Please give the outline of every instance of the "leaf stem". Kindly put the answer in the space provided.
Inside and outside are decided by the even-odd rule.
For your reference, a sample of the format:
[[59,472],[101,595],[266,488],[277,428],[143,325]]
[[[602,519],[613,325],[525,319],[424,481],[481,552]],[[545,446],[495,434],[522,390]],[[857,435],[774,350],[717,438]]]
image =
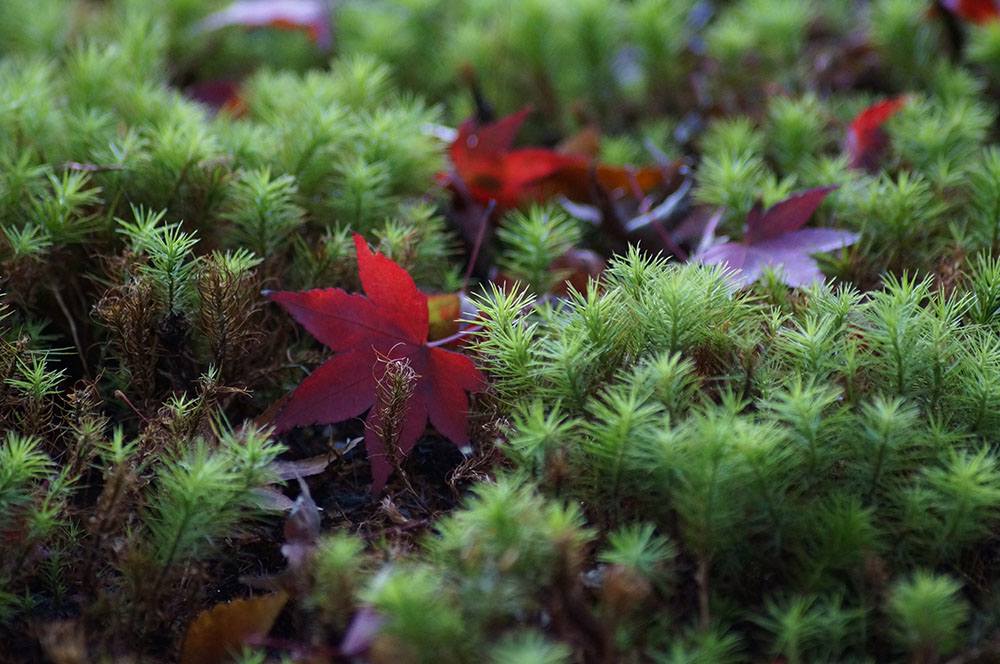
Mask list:
[[482,220],[480,226],[469,260],[466,272],[463,281],[461,290],[465,291],[476,263],[490,218],[496,206],[496,201],[491,199],[482,216]]

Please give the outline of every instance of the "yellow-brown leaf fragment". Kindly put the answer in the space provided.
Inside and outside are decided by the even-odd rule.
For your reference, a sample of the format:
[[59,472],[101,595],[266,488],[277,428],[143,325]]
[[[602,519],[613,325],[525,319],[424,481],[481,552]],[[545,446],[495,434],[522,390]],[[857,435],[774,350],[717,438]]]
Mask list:
[[276,594],[266,595],[219,604],[200,613],[188,627],[181,652],[180,664],[220,664],[228,659],[250,640],[267,634],[287,601],[288,594],[281,592]]

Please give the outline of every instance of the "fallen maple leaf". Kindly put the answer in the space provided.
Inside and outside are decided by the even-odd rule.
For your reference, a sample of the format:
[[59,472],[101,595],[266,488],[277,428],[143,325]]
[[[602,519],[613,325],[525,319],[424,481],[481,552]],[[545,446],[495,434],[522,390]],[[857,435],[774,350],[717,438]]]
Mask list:
[[281,29],[301,29],[324,51],[332,45],[329,10],[325,0],[238,0],[225,8],[208,16],[197,23],[192,29],[196,32],[208,32],[235,25],[252,28],[257,27],[271,27]]
[[469,405],[466,393],[483,388],[483,377],[467,356],[428,345],[429,314],[427,296],[417,289],[409,274],[386,256],[372,253],[362,236],[354,235],[360,279],[367,297],[334,288],[295,292],[270,292],[267,297],[284,308],[317,339],[337,352],[300,384],[274,421],[278,432],[296,426],[334,423],[358,416],[370,408],[364,440],[373,471],[373,493],[380,493],[391,471],[375,422],[376,388],[387,365],[384,359],[407,360],[416,375],[412,394],[407,405],[395,451],[401,458],[411,450],[429,420],[438,432],[461,448],[469,442],[466,430]]
[[845,149],[849,157],[849,168],[877,171],[878,164],[888,145],[888,136],[881,126],[905,104],[907,97],[901,96],[871,105],[859,113],[848,126],[845,143]]
[[608,191],[617,193],[634,191],[643,194],[665,182],[664,174],[659,167],[632,169],[595,163],[590,157],[534,147],[511,149],[516,133],[531,110],[527,108],[480,128],[473,119],[466,120],[459,128],[457,138],[450,144],[449,153],[455,172],[473,200],[485,205],[494,200],[498,209],[511,209],[528,202],[560,194],[574,200],[589,199],[592,178]]
[[826,196],[838,186],[834,185],[807,190],[793,195],[764,211],[759,201],[747,216],[743,243],[731,242],[713,246],[693,257],[697,261],[707,264],[726,264],[734,272],[733,279],[741,285],[748,285],[757,279],[768,265],[784,268],[780,277],[788,286],[797,287],[808,285],[823,276],[811,254],[837,249],[854,244],[859,236],[853,233],[828,229],[801,228]]
[[941,0],[941,5],[960,18],[978,24],[983,24],[1000,18],[1000,8],[994,0]]
[[472,198],[483,205],[495,200],[498,208],[514,208],[532,197],[531,186],[541,179],[553,173],[564,165],[579,161],[579,157],[568,156],[540,148],[510,149],[517,131],[532,109],[527,108],[493,123],[478,128],[474,119],[468,119],[459,127],[458,135],[448,150],[456,173],[462,180]]

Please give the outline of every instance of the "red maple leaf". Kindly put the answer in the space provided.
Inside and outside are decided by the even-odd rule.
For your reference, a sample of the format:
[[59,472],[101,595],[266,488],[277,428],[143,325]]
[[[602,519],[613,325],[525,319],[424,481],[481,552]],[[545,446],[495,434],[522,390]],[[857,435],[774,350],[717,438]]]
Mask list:
[[647,192],[664,183],[664,172],[659,168],[632,169],[596,163],[592,158],[578,154],[567,154],[543,148],[532,147],[511,149],[516,134],[531,109],[527,108],[492,123],[479,127],[473,119],[466,120],[459,128],[457,137],[448,148],[455,173],[473,199],[484,206],[494,201],[499,210],[515,208],[522,204],[560,194],[575,200],[590,198],[593,180],[611,192]]
[[845,148],[850,158],[849,167],[873,171],[877,169],[879,161],[888,145],[888,137],[882,128],[883,124],[905,104],[907,97],[901,96],[871,105],[859,113],[848,126]]
[[972,23],[981,24],[1000,18],[1000,8],[994,0],[941,0],[941,5],[957,16]]
[[268,297],[285,309],[317,339],[337,353],[318,368],[298,386],[274,422],[278,431],[296,426],[335,423],[369,412],[364,440],[373,471],[373,493],[380,493],[391,471],[377,430],[376,388],[386,368],[385,358],[408,361],[416,376],[399,433],[396,454],[401,457],[409,453],[429,421],[439,433],[460,447],[469,444],[466,428],[469,404],[466,392],[483,388],[483,377],[467,356],[427,345],[429,320],[427,296],[417,289],[409,274],[386,256],[372,253],[362,236],[354,235],[361,284],[368,297],[334,288],[295,292],[269,292]]
[[493,123],[478,128],[473,119],[466,120],[459,128],[457,137],[448,150],[456,173],[463,181],[472,199],[487,205],[492,199],[500,209],[513,208],[535,197],[533,186],[565,165],[579,162],[582,158],[567,156],[542,148],[510,149],[518,129],[532,109],[527,108]]

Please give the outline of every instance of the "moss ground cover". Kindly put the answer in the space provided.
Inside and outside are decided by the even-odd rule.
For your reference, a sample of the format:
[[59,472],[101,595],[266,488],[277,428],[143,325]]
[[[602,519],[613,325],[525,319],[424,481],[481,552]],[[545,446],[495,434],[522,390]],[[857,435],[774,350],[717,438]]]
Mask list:
[[4,0],[0,19],[0,661],[305,662],[991,662],[1000,656],[1000,150],[996,126],[1000,85],[1000,9],[991,2],[892,0],[385,1]]

